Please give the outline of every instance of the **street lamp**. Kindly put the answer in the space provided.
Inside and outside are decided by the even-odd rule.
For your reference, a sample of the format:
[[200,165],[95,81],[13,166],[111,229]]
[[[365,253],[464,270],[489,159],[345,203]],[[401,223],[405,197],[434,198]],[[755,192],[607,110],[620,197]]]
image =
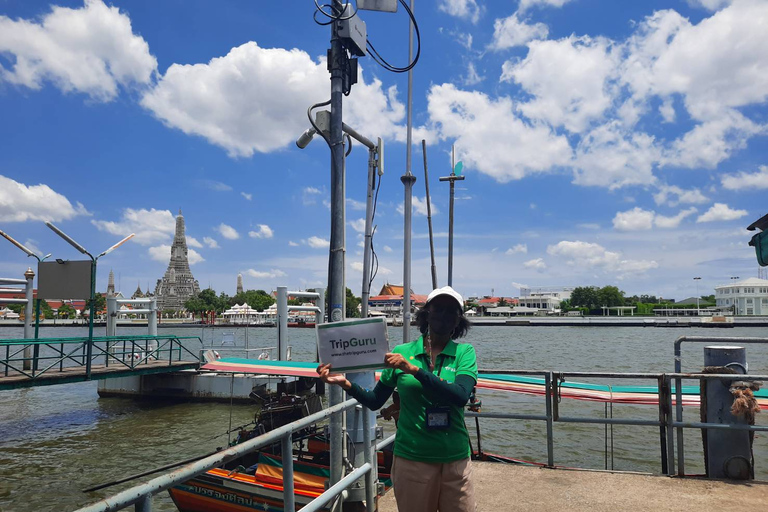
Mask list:
[[95,294],[96,266],[99,258],[108,254],[135,236],[134,232],[95,257],[88,252],[84,247],[79,244],[50,222],[45,222],[46,226],[48,227],[68,243],[80,252],[88,256],[91,260],[90,294],[89,305],[89,328],[86,365],[86,378],[90,380],[91,361],[92,353]]
[[[34,257],[39,263],[46,260],[52,255],[49,253],[41,258],[34,252],[19,242],[0,229],[0,235],[7,239],[10,242],[25,253],[26,253],[28,257]],[[34,339],[38,339],[39,333],[39,326],[40,304],[41,299],[37,298],[35,302],[35,322]],[[37,371],[37,363],[39,352],[39,346],[35,345],[34,350],[34,370]],[[24,353],[25,362],[29,359],[30,355],[28,346]],[[31,276],[35,276],[33,272]]]
[[[737,312],[737,300],[739,299],[734,299],[733,308],[733,312],[735,316]],[[731,275],[730,280],[737,280],[741,278],[738,276],[732,276]]]
[[700,314],[700,301],[699,290],[698,285],[699,285],[698,281],[700,281],[702,277],[693,277],[694,281],[696,281],[696,291],[697,311],[697,316],[701,315]]

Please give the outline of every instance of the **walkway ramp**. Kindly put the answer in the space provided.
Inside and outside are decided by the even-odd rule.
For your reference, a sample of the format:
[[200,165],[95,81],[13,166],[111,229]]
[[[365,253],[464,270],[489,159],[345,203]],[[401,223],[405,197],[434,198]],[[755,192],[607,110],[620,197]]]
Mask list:
[[[768,482],[737,482],[631,474],[547,469],[485,462],[473,462],[475,487],[479,512],[533,511],[542,512],[613,512],[622,511],[645,512],[681,512],[763,511],[768,510]],[[394,493],[390,492],[380,500],[379,512],[397,512]]]

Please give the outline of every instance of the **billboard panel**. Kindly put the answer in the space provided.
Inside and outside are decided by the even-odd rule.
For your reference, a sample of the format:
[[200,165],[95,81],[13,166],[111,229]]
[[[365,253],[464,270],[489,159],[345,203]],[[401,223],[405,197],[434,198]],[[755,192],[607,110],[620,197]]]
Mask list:
[[91,259],[81,261],[49,261],[38,263],[38,299],[90,299]]

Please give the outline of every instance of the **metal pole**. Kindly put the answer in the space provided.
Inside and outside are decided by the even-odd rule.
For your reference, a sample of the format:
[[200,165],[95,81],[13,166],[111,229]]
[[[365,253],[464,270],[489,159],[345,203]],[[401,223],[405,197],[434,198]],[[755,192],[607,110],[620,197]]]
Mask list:
[[91,376],[91,360],[93,349],[93,333],[94,315],[95,291],[96,269],[96,259],[92,258],[91,267],[91,272],[89,316],[89,330],[86,354],[86,380],[90,380]]
[[545,396],[546,412],[547,451],[548,467],[554,467],[554,451],[553,428],[553,409],[552,405],[556,389],[556,385],[553,384],[553,376],[552,372],[547,372],[545,376],[546,398]]
[[[40,305],[41,299],[35,299],[35,327],[34,336],[35,340],[39,339],[39,327]],[[38,367],[39,349],[39,345],[35,344],[33,355],[34,362],[33,367],[33,371],[37,371]]]
[[455,180],[464,180],[464,176],[459,176],[455,175],[454,150],[452,146],[452,154],[451,173],[449,176],[439,178],[440,181],[449,181],[450,187],[449,214],[449,229],[448,252],[448,286],[453,286],[453,282],[452,278],[453,272],[453,236],[454,214]]
[[431,204],[429,188],[428,171],[426,149],[426,144],[425,140],[422,140],[422,146],[424,165],[427,211],[427,216],[429,233],[429,237],[431,261],[431,266],[432,288],[434,289],[438,288],[437,274],[435,260],[434,244],[432,223],[431,214]]
[[368,314],[370,291],[370,274],[372,243],[373,196],[375,185],[376,161],[376,151],[373,149],[369,149],[368,174],[368,179],[366,203],[365,232],[365,242],[363,260],[363,273],[361,293],[361,318],[367,318]]
[[[407,91],[407,101],[406,166],[406,173],[401,177],[401,181],[404,185],[404,258],[403,281],[403,333],[402,342],[406,344],[410,340],[411,304],[411,252],[412,230],[412,191],[416,178],[411,171],[412,133],[412,102],[413,68],[408,70]],[[413,61],[413,24],[412,19],[409,23],[409,51],[408,63]],[[410,0],[410,10],[415,13],[414,0]]]
[[294,477],[292,453],[292,435],[290,432],[281,438],[281,453],[283,464],[283,496],[284,504],[283,508],[284,512],[295,512]]
[[372,442],[371,429],[371,418],[370,411],[363,407],[363,434],[364,456],[364,462],[371,465],[371,470],[365,475],[365,490],[366,508],[367,512],[373,512],[376,510],[375,495],[375,484],[378,478],[377,474],[378,466],[374,461],[376,456],[375,449]]
[[[24,336],[25,339],[32,339],[33,299],[34,271],[29,267],[28,270],[23,274],[26,280],[25,291],[26,304],[25,305]],[[32,351],[30,345],[26,345],[23,352],[24,356],[23,367],[24,370],[30,370],[32,367]]]
[[287,298],[287,286],[277,286],[277,304],[278,326],[278,339],[277,354],[280,361],[285,360],[285,350],[287,343],[287,329],[288,317]]
[[[330,69],[331,77],[331,111],[330,130],[331,174],[331,230],[328,286],[330,313],[329,322],[343,321],[344,317],[345,284],[344,279],[344,233],[345,227],[343,221],[344,204],[343,185],[343,161],[344,157],[343,138],[343,116],[342,118],[344,64],[348,58],[338,35],[340,28],[340,21],[334,21],[331,25]],[[342,448],[343,441],[342,422],[342,414],[335,414],[331,417],[329,432],[331,449],[329,486],[332,486],[341,480],[343,471]],[[337,386],[329,386],[329,405],[333,406],[342,402],[343,390]],[[344,12],[344,6],[340,0],[333,0],[334,13],[340,14]],[[341,499],[335,509],[341,510]]]

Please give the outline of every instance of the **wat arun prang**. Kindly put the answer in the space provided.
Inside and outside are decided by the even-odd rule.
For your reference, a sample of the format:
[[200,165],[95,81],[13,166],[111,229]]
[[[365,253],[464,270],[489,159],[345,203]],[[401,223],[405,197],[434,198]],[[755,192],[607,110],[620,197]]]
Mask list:
[[198,281],[194,279],[189,266],[188,257],[188,250],[186,242],[184,218],[180,209],[176,220],[176,227],[169,265],[162,279],[158,279],[155,291],[155,295],[157,299],[157,309],[161,311],[166,310],[179,310],[184,309],[184,303],[190,298],[200,293],[200,289]]

